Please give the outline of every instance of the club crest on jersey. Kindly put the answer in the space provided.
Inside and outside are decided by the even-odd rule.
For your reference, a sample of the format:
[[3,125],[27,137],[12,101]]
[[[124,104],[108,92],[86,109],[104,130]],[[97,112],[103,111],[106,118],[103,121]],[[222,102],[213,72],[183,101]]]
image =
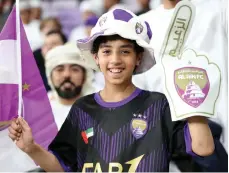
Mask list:
[[148,124],[146,120],[146,116],[144,116],[141,114],[135,114],[133,115],[134,117],[131,122],[131,129],[133,136],[137,139],[138,139],[144,136],[146,133],[148,129]]
[[136,23],[135,29],[137,34],[141,34],[143,30],[143,27],[140,23]]
[[182,100],[188,104],[189,105],[196,108],[197,107],[201,105],[204,101],[208,94],[210,86],[210,84],[206,70],[200,68],[194,67],[185,67],[183,68],[178,69],[174,72],[175,78],[175,86],[178,93]]

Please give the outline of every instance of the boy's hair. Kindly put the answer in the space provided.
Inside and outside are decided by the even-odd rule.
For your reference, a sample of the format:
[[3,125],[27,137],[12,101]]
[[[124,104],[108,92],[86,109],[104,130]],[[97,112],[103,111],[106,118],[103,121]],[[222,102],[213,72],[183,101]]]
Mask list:
[[132,43],[133,43],[135,52],[137,53],[135,54],[139,54],[144,52],[144,48],[140,47],[136,42],[136,41],[128,39],[126,39],[118,35],[113,35],[109,36],[99,36],[93,43],[91,51],[92,54],[97,54],[100,46],[103,43],[105,43],[109,41],[122,40],[127,40]]
[[58,34],[61,38],[61,39],[65,45],[66,41],[67,43],[67,38],[61,31],[55,30],[51,30],[53,31],[50,31],[45,35],[48,36],[55,34]]

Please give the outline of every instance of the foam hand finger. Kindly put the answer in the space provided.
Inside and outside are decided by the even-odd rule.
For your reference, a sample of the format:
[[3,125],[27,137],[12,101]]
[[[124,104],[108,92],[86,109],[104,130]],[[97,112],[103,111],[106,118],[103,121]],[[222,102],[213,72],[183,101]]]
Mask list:
[[176,6],[174,12],[174,14],[172,18],[163,43],[162,47],[160,51],[161,61],[163,59],[162,64],[164,60],[170,59],[174,59],[173,57],[177,58],[180,54],[183,48],[188,36],[194,20],[195,16],[195,8],[193,4],[189,1],[180,1]]

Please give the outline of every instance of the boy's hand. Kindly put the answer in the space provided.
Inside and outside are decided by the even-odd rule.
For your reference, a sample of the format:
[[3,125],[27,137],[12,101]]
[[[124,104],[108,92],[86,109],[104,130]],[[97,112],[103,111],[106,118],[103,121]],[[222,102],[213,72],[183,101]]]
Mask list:
[[28,153],[32,152],[33,147],[35,143],[32,135],[32,131],[28,124],[27,123],[23,118],[17,118],[12,121],[11,124],[8,129],[9,131],[9,137],[15,142],[18,147],[19,148],[26,153]]

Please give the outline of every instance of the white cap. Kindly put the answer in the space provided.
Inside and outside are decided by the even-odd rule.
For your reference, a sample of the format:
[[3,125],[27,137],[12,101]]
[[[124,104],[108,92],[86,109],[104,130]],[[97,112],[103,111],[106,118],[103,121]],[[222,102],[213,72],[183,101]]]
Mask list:
[[31,8],[30,5],[29,1],[21,0],[19,2],[19,6],[20,10],[26,10]]
[[30,3],[29,1],[31,8],[41,8],[41,0],[30,0]]
[[78,40],[77,43],[78,47],[82,50],[83,54],[89,55],[93,44],[94,40],[100,36],[108,36],[117,34],[124,38],[132,40],[135,40],[138,45],[143,48],[144,48],[144,51],[142,59],[140,65],[136,68],[135,73],[135,74],[139,74],[144,72],[148,70],[154,65],[156,64],[152,47],[149,45],[152,34],[149,24],[145,21],[140,20],[135,14],[128,10],[124,9],[114,9],[110,11],[109,11],[101,16],[98,21],[94,28],[93,28],[91,32],[91,36],[89,38]]
[[102,7],[98,1],[90,0],[85,0],[81,2],[79,8],[81,13],[85,12],[86,11],[90,11],[94,13],[98,16],[99,16],[101,15],[103,10]]

